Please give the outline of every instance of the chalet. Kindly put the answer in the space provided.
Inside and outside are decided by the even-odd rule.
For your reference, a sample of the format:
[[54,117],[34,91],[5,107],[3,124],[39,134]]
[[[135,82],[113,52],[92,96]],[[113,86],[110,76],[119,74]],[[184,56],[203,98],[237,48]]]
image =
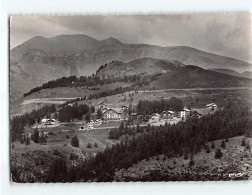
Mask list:
[[160,120],[160,114],[156,113],[152,115],[150,119],[150,122],[159,122]]
[[100,110],[98,109],[104,110],[105,108],[108,109],[109,107],[103,102],[99,103],[95,108],[95,110]]
[[215,103],[212,103],[208,104],[204,107],[215,110],[217,109],[217,105]]
[[176,112],[170,111],[163,111],[161,115],[162,118],[165,119],[172,119],[174,117],[175,113]]
[[137,113],[131,113],[131,119],[133,120],[137,120],[137,115],[138,117]]
[[118,121],[122,119],[121,112],[116,109],[111,109],[111,108],[109,109],[103,113],[103,116],[104,120],[111,121]]
[[191,116],[193,118],[201,118],[202,116],[203,115],[199,112],[195,110],[196,111],[192,111]]
[[124,112],[127,112],[129,108],[128,106],[124,105],[120,107],[122,108],[120,109]]

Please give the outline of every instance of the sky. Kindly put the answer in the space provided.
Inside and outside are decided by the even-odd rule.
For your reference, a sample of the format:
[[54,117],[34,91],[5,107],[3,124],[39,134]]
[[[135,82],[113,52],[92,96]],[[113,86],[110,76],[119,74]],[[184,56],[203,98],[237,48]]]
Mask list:
[[165,15],[126,15],[74,16],[13,16],[10,20],[10,47],[11,49],[26,41],[34,36],[38,36],[51,37],[62,34],[85,34],[98,40],[102,40],[110,37],[114,37],[123,43],[141,43],[164,46],[187,46],[196,48],[205,51],[235,58],[252,63],[251,52],[251,16],[247,13],[213,13],[201,14],[187,14]]

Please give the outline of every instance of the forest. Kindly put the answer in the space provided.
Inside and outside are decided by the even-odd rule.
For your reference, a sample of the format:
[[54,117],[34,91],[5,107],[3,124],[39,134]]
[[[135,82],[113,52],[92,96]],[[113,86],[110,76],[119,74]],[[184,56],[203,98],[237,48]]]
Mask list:
[[[167,158],[172,157],[176,157],[185,155],[190,156],[191,161],[193,162],[194,155],[206,147],[207,142],[236,136],[245,135],[251,138],[252,120],[252,115],[250,110],[246,103],[235,101],[230,103],[223,109],[218,111],[214,114],[205,116],[199,119],[190,118],[184,122],[180,122],[175,125],[171,125],[167,124],[159,127],[153,127],[151,131],[141,130],[140,128],[140,134],[130,139],[127,139],[123,142],[118,143],[106,148],[104,152],[99,152],[96,156],[86,159],[82,165],[68,169],[62,169],[58,168],[56,172],[52,170],[46,179],[49,182],[55,182],[59,181],[64,182],[87,181],[113,181],[115,169],[127,168],[141,160],[150,158],[157,155],[164,154]],[[61,164],[65,164],[64,159],[61,159]],[[127,132],[127,126],[125,126],[123,131]],[[51,166],[54,167],[58,165],[54,164]]]
[[140,100],[136,106],[137,112],[140,115],[146,115],[154,113],[160,113],[163,111],[171,110],[172,111],[178,111],[182,109],[183,109],[184,105],[182,100],[174,97],[173,97],[169,99],[167,99],[155,100],[151,101],[147,100]]
[[91,114],[95,112],[95,108],[93,106],[89,107],[89,106],[85,104],[81,105],[79,105],[76,103],[72,106],[66,106],[59,109],[58,120],[62,122],[68,122],[76,118],[80,120],[82,120],[82,115],[86,114],[86,120],[90,120]]
[[100,85],[100,86],[117,82],[132,82],[130,83],[139,82],[141,80],[145,82],[148,80],[148,77],[144,76],[143,78],[141,74],[137,75],[131,75],[127,76],[127,75],[120,77],[116,77],[112,75],[105,78],[106,77],[101,77],[93,75],[94,76],[81,76],[79,77],[75,76],[63,77],[53,80],[49,81],[41,86],[33,88],[28,92],[23,95],[25,97],[31,94],[39,91],[43,89],[61,87],[76,87],[85,86],[90,87]]

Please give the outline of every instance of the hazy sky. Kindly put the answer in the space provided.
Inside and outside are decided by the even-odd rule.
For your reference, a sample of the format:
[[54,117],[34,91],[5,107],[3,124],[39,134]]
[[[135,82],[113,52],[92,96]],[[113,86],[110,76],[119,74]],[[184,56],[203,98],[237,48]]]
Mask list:
[[202,50],[247,61],[252,62],[251,53],[251,30],[250,15],[245,13],[227,14],[199,14],[177,15],[151,15],[129,16],[53,16],[16,16],[11,18],[10,39],[10,47],[13,48],[34,36],[52,37],[61,34],[85,34],[99,40],[105,39],[109,37],[113,37],[119,40],[123,43],[143,43],[164,46],[175,46],[180,45],[193,47]]

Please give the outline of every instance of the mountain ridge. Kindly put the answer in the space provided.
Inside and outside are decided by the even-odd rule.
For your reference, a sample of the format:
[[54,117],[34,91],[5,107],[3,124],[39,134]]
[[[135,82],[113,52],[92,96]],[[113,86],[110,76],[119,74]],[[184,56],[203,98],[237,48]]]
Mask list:
[[[137,59],[146,58],[153,58],[171,61],[178,61],[185,65],[192,64],[206,69],[221,68],[244,71],[250,70],[252,66],[249,63],[231,58],[209,53],[193,48],[185,46],[172,46],[166,47],[144,44],[124,44],[112,37],[102,40],[97,40],[86,35],[76,34],[78,35],[60,35],[49,38],[38,36],[34,37],[14,48],[10,50],[10,70],[11,74],[10,81],[11,89],[14,99],[22,96],[23,92],[49,81],[63,76],[69,76],[74,75],[78,76],[83,75],[91,75],[103,64],[109,63],[114,60],[117,60],[126,63]],[[30,83],[24,80],[30,79]],[[36,69],[39,65],[40,69]]]

